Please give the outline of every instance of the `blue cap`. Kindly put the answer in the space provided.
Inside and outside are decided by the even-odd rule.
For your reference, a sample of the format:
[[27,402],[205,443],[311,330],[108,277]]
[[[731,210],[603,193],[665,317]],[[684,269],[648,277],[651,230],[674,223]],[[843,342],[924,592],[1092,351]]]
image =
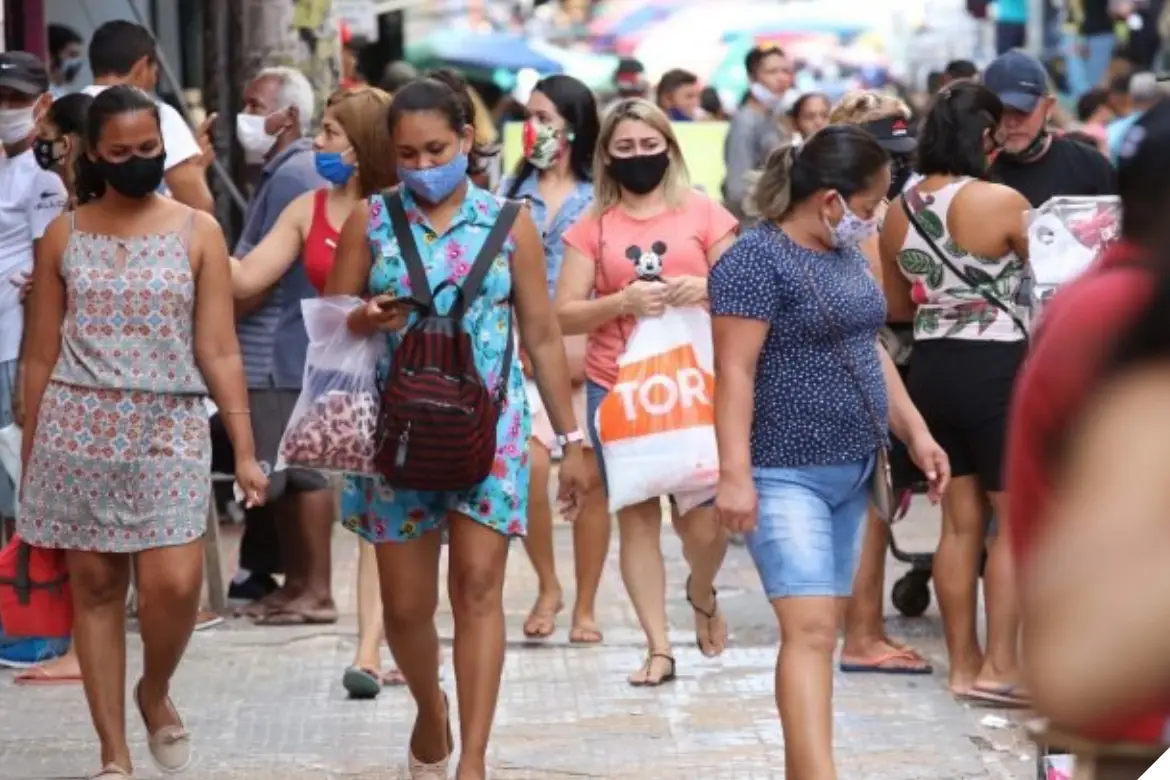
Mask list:
[[988,65],[983,76],[983,84],[1001,99],[1005,107],[1030,114],[1036,107],[1042,98],[1049,94],[1048,83],[1048,73],[1039,60],[1021,49],[1013,49],[999,56]]

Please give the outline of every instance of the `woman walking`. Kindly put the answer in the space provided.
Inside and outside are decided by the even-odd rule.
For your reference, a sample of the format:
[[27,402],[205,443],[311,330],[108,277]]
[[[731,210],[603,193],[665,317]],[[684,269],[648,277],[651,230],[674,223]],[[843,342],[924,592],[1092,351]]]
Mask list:
[[[460,289],[479,263],[479,255],[506,207],[468,179],[483,168],[483,150],[475,143],[475,112],[464,81],[454,73],[441,72],[405,86],[393,99],[388,120],[402,186],[392,194],[378,194],[356,207],[345,223],[327,293],[373,297],[349,316],[349,328],[368,337],[384,333],[391,351],[400,345],[399,330],[418,319],[420,308],[411,301],[434,297],[436,312],[445,313],[459,301],[465,308],[460,331],[471,339],[475,368],[485,385],[499,388],[501,402],[495,438],[496,454],[490,475],[472,489],[425,492],[393,488],[382,478],[350,478],[343,499],[343,515],[360,517],[359,533],[376,545],[388,642],[419,710],[409,745],[408,770],[412,780],[446,779],[454,749],[448,704],[438,678],[438,641],[434,621],[438,598],[439,555],[444,534],[449,537],[449,591],[455,621],[454,664],[458,686],[461,747],[456,780],[484,780],[489,737],[499,691],[506,642],[502,595],[509,540],[526,532],[529,467],[526,447],[531,431],[520,364],[511,348],[513,316],[562,449],[561,494],[571,507],[579,506],[585,492],[584,435],[576,428],[562,338],[548,299],[546,270],[539,231],[521,208],[498,254],[486,269],[478,293],[464,301]],[[422,273],[430,290],[415,289],[410,279]],[[409,237],[414,247],[399,245],[399,235]]]
[[[528,102],[524,135],[525,155],[514,174],[503,181],[498,191],[510,199],[523,198],[529,205],[534,223],[542,231],[550,299],[554,296],[565,251],[563,234],[587,210],[593,200],[592,169],[599,128],[597,108],[593,94],[581,81],[566,75],[554,75],[538,81]],[[545,639],[553,634],[557,615],[563,607],[561,585],[556,572],[553,533],[553,509],[549,501],[550,455],[556,451],[555,436],[526,363],[526,387],[533,420],[528,533],[524,540],[527,554],[538,577],[539,593],[523,628],[528,639]],[[573,522],[576,589],[569,639],[572,643],[591,644],[603,640],[595,619],[595,600],[609,545],[610,526],[602,492],[593,490]],[[574,388],[574,405],[580,427],[585,431],[584,336],[569,336],[564,341]],[[585,460],[595,466],[592,455]]]
[[125,729],[125,603],[132,564],[137,574],[145,668],[131,695],[146,727],[152,759],[166,772],[180,771],[191,763],[191,737],[170,698],[170,684],[194,627],[203,576],[202,541],[210,492],[210,437],[204,397],[210,393],[224,415],[236,454],[237,478],[249,504],[262,503],[268,481],[254,458],[243,370],[235,335],[228,254],[221,230],[211,218],[156,193],[163,175],[163,145],[155,100],[136,88],[118,85],[95,97],[87,115],[86,144],[77,185],[82,207],[56,220],[37,249],[25,393],[27,405],[19,531],[31,545],[66,550],[75,610],[75,638],[87,698],[101,744],[101,780],[133,777]]
[[[707,303],[707,274],[733,240],[737,220],[720,205],[692,188],[682,153],[666,115],[649,101],[627,98],[609,110],[602,124],[594,167],[594,205],[564,236],[566,251],[556,298],[561,325],[568,334],[589,334],[585,357],[588,401],[587,420],[604,483],[607,474],[595,423],[596,411],[617,380],[619,359],[638,317],[660,316],[668,306],[701,306]],[[648,643],[644,664],[628,678],[632,686],[656,686],[674,680],[676,669],[668,634],[665,567],[661,548],[662,505],[657,498],[618,511],[622,576]],[[709,505],[673,517],[691,572],[685,590],[694,612],[697,643],[705,656],[719,656],[727,641],[727,624],[717,604],[714,582],[726,550],[726,540]],[[655,255],[659,270],[652,279],[639,277],[633,261],[649,254]]]

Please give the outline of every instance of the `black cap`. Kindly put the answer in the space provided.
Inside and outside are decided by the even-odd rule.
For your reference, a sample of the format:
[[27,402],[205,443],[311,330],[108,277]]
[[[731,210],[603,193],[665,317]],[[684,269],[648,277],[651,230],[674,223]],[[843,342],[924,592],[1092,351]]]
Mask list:
[[1047,71],[1038,59],[1024,51],[1016,48],[999,56],[988,65],[984,73],[983,82],[986,87],[1000,98],[1005,107],[1027,113],[1032,113],[1042,98],[1049,94]]
[[863,124],[862,128],[871,134],[886,151],[895,154],[908,154],[914,152],[917,148],[917,139],[908,121],[902,117],[895,116],[876,120]]
[[0,87],[12,89],[31,96],[38,96],[49,91],[50,83],[47,70],[42,60],[29,52],[19,51],[0,52]]

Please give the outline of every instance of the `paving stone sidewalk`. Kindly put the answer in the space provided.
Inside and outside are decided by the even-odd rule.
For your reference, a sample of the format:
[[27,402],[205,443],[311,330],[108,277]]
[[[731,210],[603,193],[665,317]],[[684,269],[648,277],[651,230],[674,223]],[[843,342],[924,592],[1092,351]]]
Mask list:
[[[625,684],[626,675],[639,665],[643,652],[634,614],[622,590],[615,549],[603,584],[600,619],[607,643],[595,648],[569,647],[564,615],[552,640],[537,646],[516,641],[535,592],[535,579],[518,544],[510,564],[506,594],[510,644],[493,742],[493,780],[610,778],[614,780],[742,780],[784,777],[781,735],[772,694],[777,632],[746,552],[732,549],[720,580],[720,598],[733,630],[733,646],[718,660],[703,659],[694,646],[691,613],[681,593],[686,573],[678,543],[668,530],[662,539],[668,560],[670,608],[679,674],[678,682],[658,689],[634,689]],[[186,776],[198,780],[366,780],[400,778],[414,711],[404,690],[389,689],[375,702],[347,702],[340,685],[340,672],[351,661],[354,643],[353,588],[357,545],[341,530],[335,539],[336,585],[343,614],[340,624],[325,628],[258,628],[237,620],[195,637],[176,681],[175,698],[196,739],[199,760]],[[989,712],[956,703],[945,691],[945,677],[836,676],[836,732],[841,780],[1021,780],[1035,776],[1030,753],[1017,728],[982,725]],[[76,778],[96,769],[96,744],[80,688],[19,689],[0,674],[0,779],[22,780]],[[945,661],[936,611],[916,621],[892,620],[892,631],[910,639],[942,669]],[[898,527],[912,549],[929,549],[938,527],[927,517]],[[129,717],[141,778],[159,777],[150,766],[140,721]],[[557,532],[558,560],[566,587],[571,587],[571,535],[563,526]],[[131,681],[139,667],[137,636],[131,637]],[[444,604],[439,624],[448,641],[452,622]],[[454,687],[449,663],[445,678]]]

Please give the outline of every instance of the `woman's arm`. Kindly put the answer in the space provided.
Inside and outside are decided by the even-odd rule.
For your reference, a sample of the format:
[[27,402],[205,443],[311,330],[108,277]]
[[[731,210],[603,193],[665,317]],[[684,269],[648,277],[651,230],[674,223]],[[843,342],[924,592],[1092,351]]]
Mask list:
[[231,258],[232,291],[236,299],[246,299],[263,293],[279,280],[300,255],[303,249],[315,193],[310,191],[292,201],[279,216],[276,223],[259,244],[241,259]]
[[37,429],[40,405],[59,356],[61,347],[61,334],[66,308],[66,291],[60,272],[60,263],[69,239],[71,219],[70,215],[61,215],[52,222],[41,239],[35,243],[32,290],[26,305],[29,307],[28,326],[25,342],[23,383],[16,386],[15,392],[23,397],[24,423],[22,442],[22,473],[26,473]]
[[516,247],[511,261],[513,293],[521,343],[532,364],[534,376],[555,433],[564,434],[577,430],[578,425],[572,403],[572,389],[562,333],[548,296],[545,259],[541,238],[527,210],[522,209],[516,219],[513,229]]
[[[917,306],[911,296],[911,285],[897,266],[897,257],[909,227],[901,206],[900,196],[889,205],[879,236],[877,247],[878,252],[877,265],[879,269],[875,274],[884,292],[887,303],[887,322],[898,323],[908,323],[913,322]],[[872,265],[875,260],[867,255]]]
[[716,382],[714,400],[719,463],[722,478],[739,482],[751,480],[750,438],[754,412],[754,380],[759,357],[771,324],[761,320],[730,316],[717,316],[712,319]]
[[595,270],[594,260],[576,249],[566,246],[555,297],[555,309],[560,327],[566,335],[587,334],[602,325],[628,313],[626,290],[594,298],[595,286],[594,282]]
[[196,362],[206,381],[212,399],[220,409],[220,414],[232,444],[237,464],[254,459],[255,454],[245,375],[233,315],[232,284],[228,250],[222,230],[211,216],[201,212],[195,215],[195,237],[198,260],[195,301],[194,328],[194,350]]
[[[329,296],[350,295],[366,298],[368,294],[368,281],[373,261],[368,235],[369,209],[368,202],[364,201],[354,207],[341,230],[333,264],[326,283],[325,294]],[[348,324],[351,330],[360,335],[370,336],[380,328],[379,324],[371,320],[369,306],[356,308],[348,317]]]
[[1027,234],[1027,223],[1026,214],[1031,208],[1030,202],[1022,195],[1016,191],[1006,187],[1001,187],[1001,206],[1002,222],[1007,228],[1006,242],[1011,250],[1021,259],[1025,261],[1029,260],[1029,244]]
[[910,397],[895,363],[879,339],[877,343],[877,348],[881,362],[889,400],[889,423],[891,431],[900,441],[909,444],[922,434],[929,434],[928,427]]

